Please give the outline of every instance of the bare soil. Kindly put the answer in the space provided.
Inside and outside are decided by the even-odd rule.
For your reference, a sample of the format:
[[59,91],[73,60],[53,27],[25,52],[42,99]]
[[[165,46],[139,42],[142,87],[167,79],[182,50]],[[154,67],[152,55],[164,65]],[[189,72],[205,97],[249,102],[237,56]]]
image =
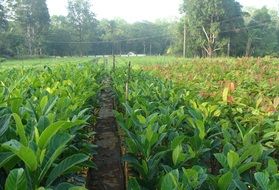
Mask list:
[[113,113],[114,103],[114,95],[111,88],[110,83],[110,78],[105,78],[102,84],[106,87],[100,92],[100,106],[99,117],[96,125],[94,129],[96,133],[95,138],[95,144],[98,145],[97,154],[93,160],[97,167],[97,169],[92,169],[88,171],[87,182],[87,188],[90,190],[125,190],[125,179],[123,171],[123,166],[121,162],[121,142],[118,133],[117,125],[115,117]]

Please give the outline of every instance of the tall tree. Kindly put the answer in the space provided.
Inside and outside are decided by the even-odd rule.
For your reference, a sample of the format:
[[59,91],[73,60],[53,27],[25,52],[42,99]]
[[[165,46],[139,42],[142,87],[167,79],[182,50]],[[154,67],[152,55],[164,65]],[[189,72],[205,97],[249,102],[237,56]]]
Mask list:
[[4,33],[7,27],[7,24],[6,15],[4,11],[3,1],[1,0],[0,1],[0,56],[3,55],[5,50],[3,41],[4,37]]
[[247,50],[246,55],[263,56],[268,55],[272,55],[276,50],[277,46],[276,25],[272,19],[268,9],[266,7],[262,7],[264,8],[255,11],[250,22],[249,23],[247,27],[248,29],[249,39],[247,45]]
[[107,51],[104,51],[108,54],[121,54],[123,50],[123,47],[122,47],[124,43],[120,41],[122,41],[129,37],[127,35],[128,23],[122,19],[108,20],[102,19],[99,24],[99,28],[101,40],[106,41],[108,42],[105,45],[107,49]]
[[52,16],[51,19],[51,26],[48,34],[47,37],[48,40],[46,44],[47,46],[47,51],[49,55],[60,56],[73,55],[74,53],[74,48],[73,48],[71,43],[68,42],[74,41],[73,40],[73,36],[71,33],[71,28],[68,21],[66,17],[62,16]]
[[69,0],[68,3],[68,17],[69,21],[72,26],[73,30],[75,33],[76,38],[79,43],[78,47],[80,55],[82,56],[89,47],[88,45],[83,44],[84,41],[89,39],[90,34],[96,29],[94,27],[96,24],[95,14],[91,11],[91,4],[89,0]]
[[11,18],[16,22],[19,27],[20,32],[25,36],[25,40],[28,50],[29,55],[35,55],[42,54],[42,52],[44,37],[48,31],[50,23],[50,16],[48,10],[47,3],[46,5],[46,0],[8,0],[10,7],[10,14]]
[[241,5],[235,0],[206,0],[202,1],[198,0],[184,0],[182,8],[182,12],[185,13],[185,22],[187,34],[186,42],[187,42],[186,46],[188,51],[187,54],[194,55],[206,55],[211,57],[215,54],[219,54],[236,55],[240,56],[244,54],[245,48],[245,43],[247,36],[245,30],[245,26],[243,17],[244,13],[242,12]]
[[220,22],[224,16],[225,12],[223,5],[223,0],[206,0],[202,1],[198,0],[184,0],[183,9],[187,16],[188,21],[189,25],[189,30],[191,34],[195,39],[197,43],[206,53],[210,57],[212,57],[214,53],[222,48],[224,42],[220,38],[221,26]]
[[244,16],[247,14],[242,11],[242,6],[237,1],[233,0],[224,0],[223,3],[225,13],[221,22],[221,37],[225,39],[227,39],[227,48],[224,49],[224,54],[226,54],[229,56],[241,56],[245,55],[245,51],[247,38],[247,32],[245,28]]
[[7,21],[5,10],[3,3],[3,0],[0,0],[0,32],[6,29],[7,27],[8,22]]

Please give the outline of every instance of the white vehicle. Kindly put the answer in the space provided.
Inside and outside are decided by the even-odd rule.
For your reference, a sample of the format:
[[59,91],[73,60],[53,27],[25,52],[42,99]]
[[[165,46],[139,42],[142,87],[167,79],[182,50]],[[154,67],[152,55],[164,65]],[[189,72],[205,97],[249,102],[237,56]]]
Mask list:
[[134,52],[130,52],[126,55],[131,56],[137,56]]

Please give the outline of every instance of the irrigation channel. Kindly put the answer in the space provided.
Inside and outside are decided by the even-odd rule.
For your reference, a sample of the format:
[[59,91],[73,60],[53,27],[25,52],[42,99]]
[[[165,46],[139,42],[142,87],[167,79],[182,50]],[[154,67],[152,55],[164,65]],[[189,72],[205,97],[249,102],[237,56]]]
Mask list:
[[98,146],[97,150],[98,154],[94,158],[93,160],[97,167],[97,169],[92,169],[88,171],[87,182],[87,188],[90,190],[125,190],[125,179],[122,165],[121,160],[121,141],[119,135],[115,115],[114,117],[113,111],[115,104],[115,97],[111,85],[111,79],[108,77],[104,77],[101,85],[105,87],[101,91],[99,96],[100,108],[99,115],[95,129],[96,134],[94,143]]

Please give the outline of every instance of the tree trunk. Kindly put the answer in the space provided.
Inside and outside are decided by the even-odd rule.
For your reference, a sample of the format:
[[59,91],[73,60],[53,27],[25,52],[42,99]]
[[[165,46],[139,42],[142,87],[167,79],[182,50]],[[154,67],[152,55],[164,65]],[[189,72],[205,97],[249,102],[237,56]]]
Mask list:
[[249,37],[247,42],[246,49],[246,57],[249,57],[250,55],[252,42],[252,38]]
[[208,57],[212,58],[213,54],[213,50],[210,44],[208,46]]
[[79,42],[80,49],[79,47],[80,51],[80,57],[84,56],[83,55],[83,49],[82,42],[83,38],[82,33],[82,29],[80,25],[79,30],[79,40],[80,44]]
[[227,52],[227,56],[230,57],[230,53],[231,45],[231,40],[229,39]]
[[31,27],[29,26],[27,26],[27,32],[26,37],[28,48],[29,57],[30,55],[31,57],[33,53],[32,48],[33,50],[32,45],[32,39],[31,35],[32,37],[31,31]]

